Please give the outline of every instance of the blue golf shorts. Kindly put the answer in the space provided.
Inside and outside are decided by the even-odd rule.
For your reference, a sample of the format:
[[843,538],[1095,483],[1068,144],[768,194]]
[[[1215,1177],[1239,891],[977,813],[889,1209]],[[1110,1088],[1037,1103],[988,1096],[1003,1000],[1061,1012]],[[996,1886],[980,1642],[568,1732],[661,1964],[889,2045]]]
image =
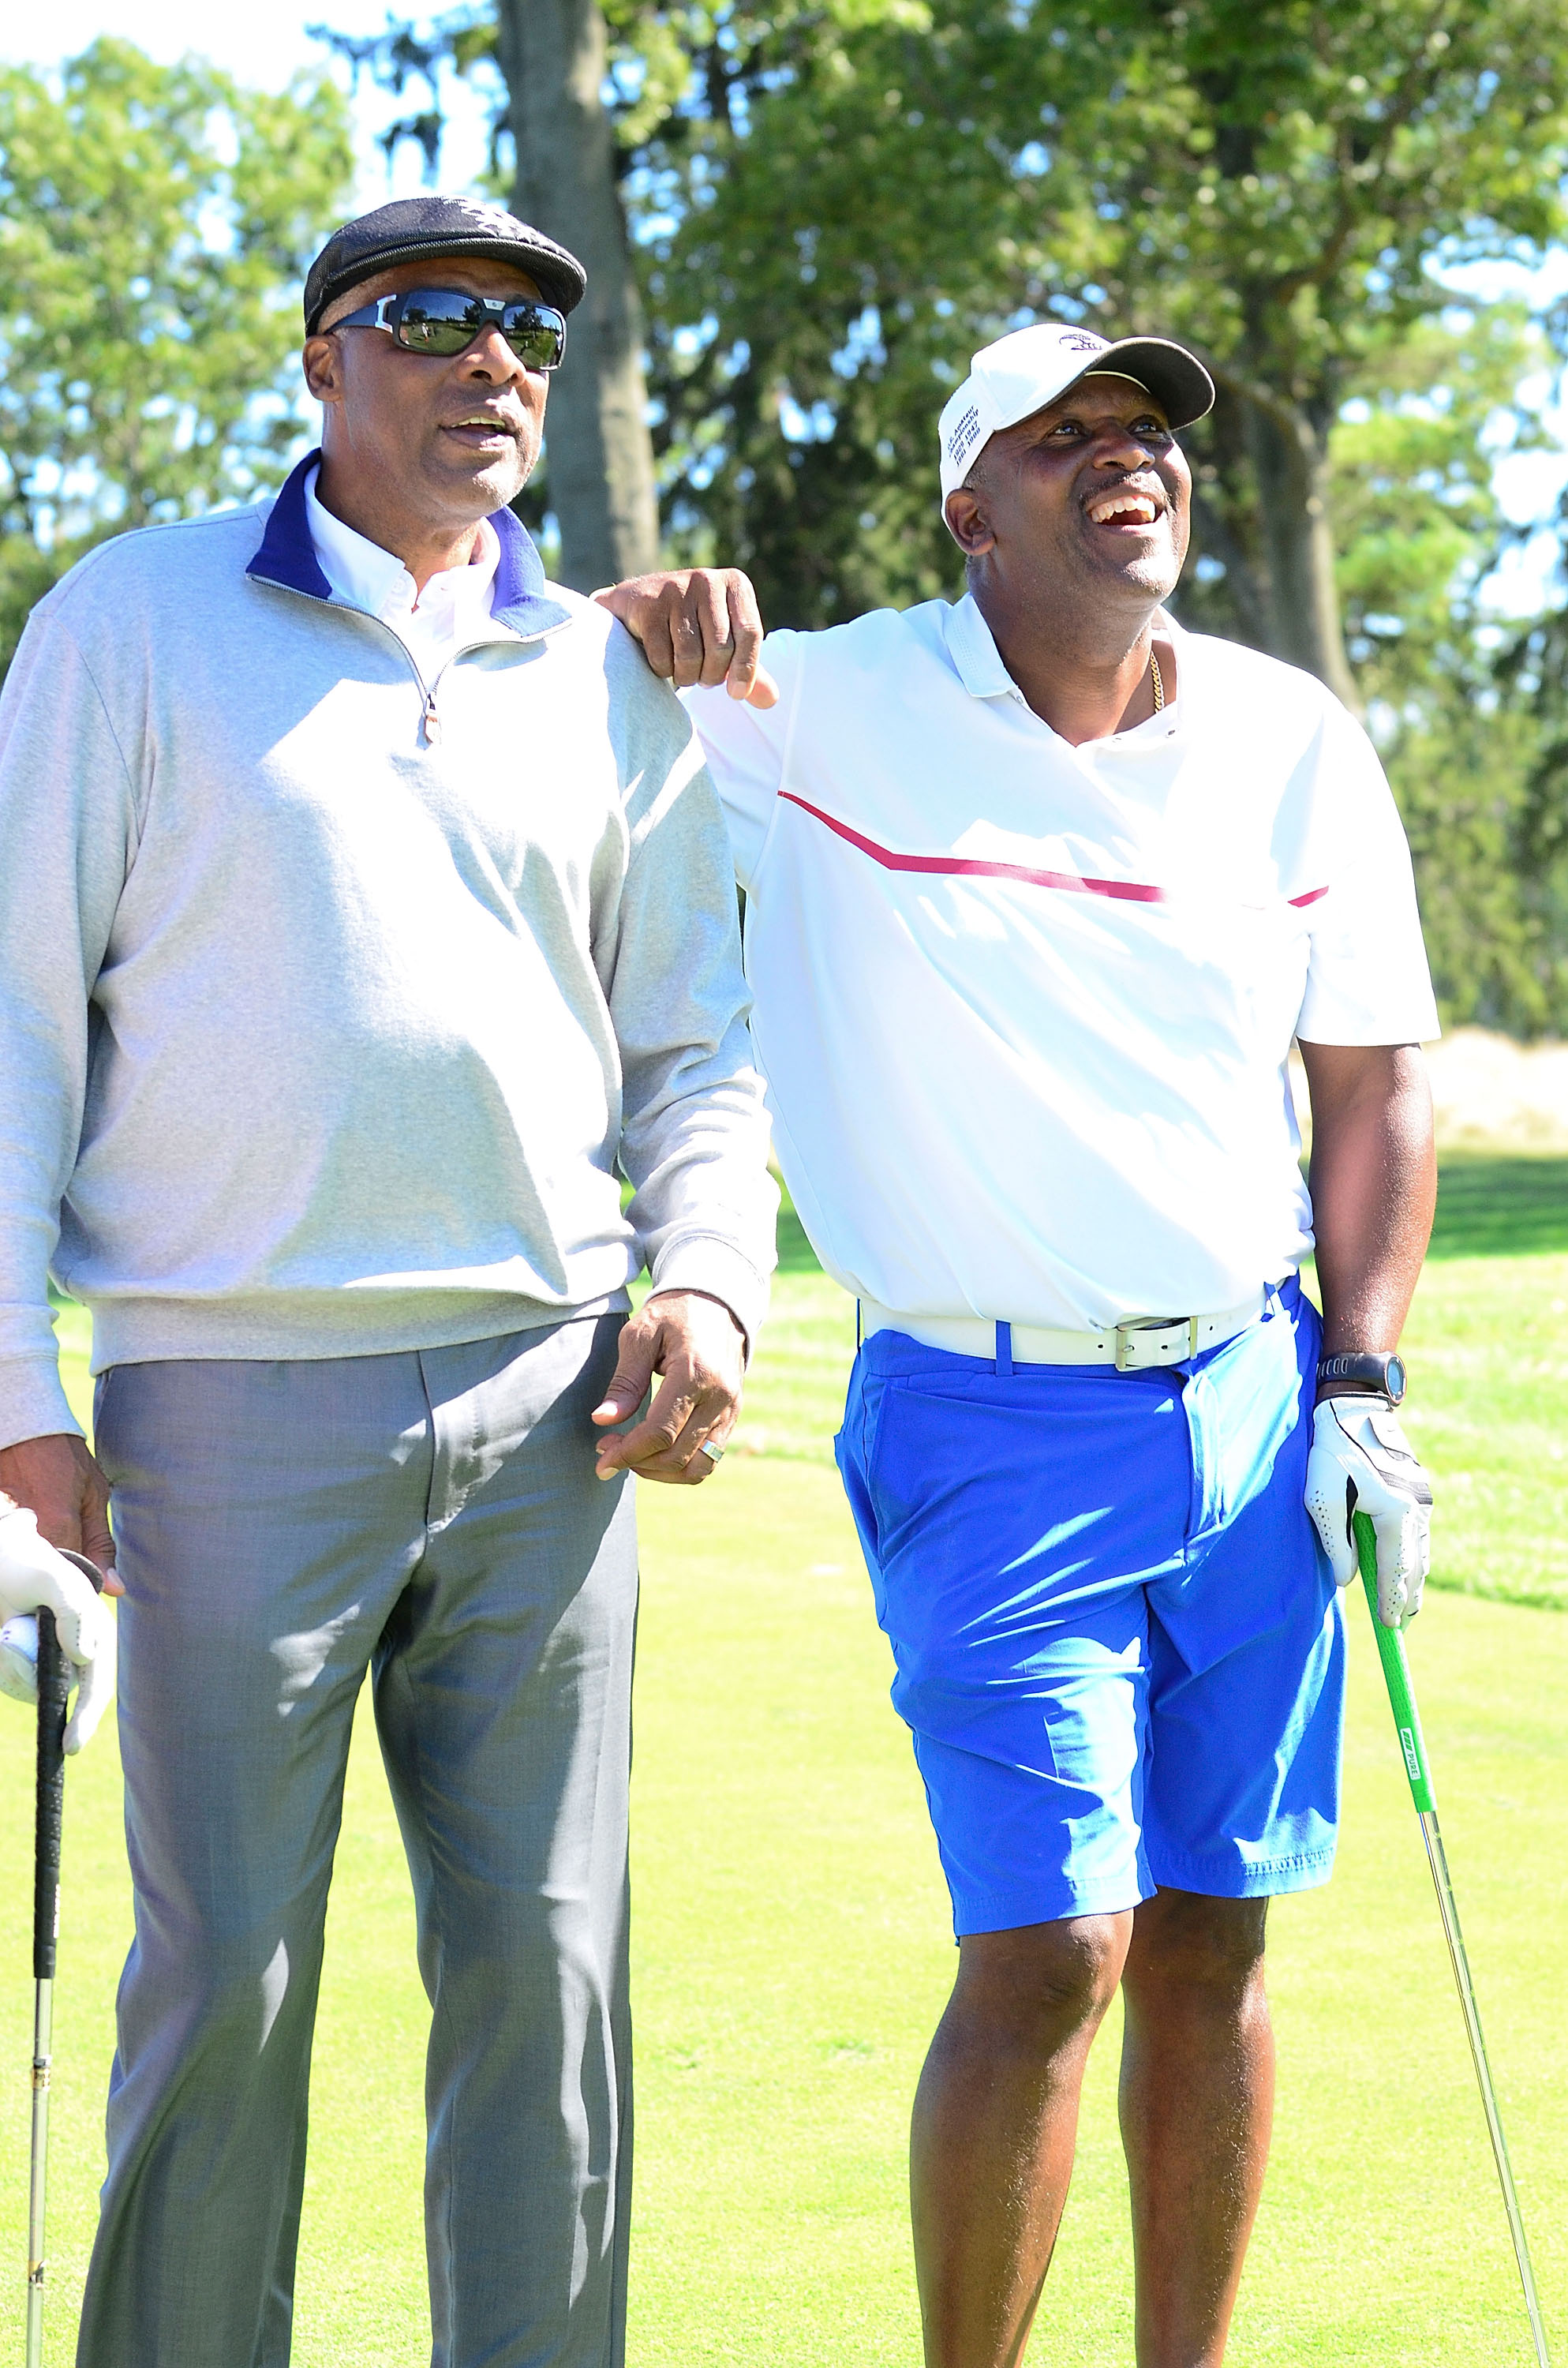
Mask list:
[[836,1452],[895,1663],[893,1703],[912,1731],[960,1935],[1131,1908],[1161,1886],[1237,1898],[1306,1889],[1328,1879],[1336,1839],[1345,1657],[1341,1603],[1302,1501],[1321,1324],[1293,1278],[1247,1331],[1177,1368],[1142,1371],[994,1364],[881,1331],[860,1348]]

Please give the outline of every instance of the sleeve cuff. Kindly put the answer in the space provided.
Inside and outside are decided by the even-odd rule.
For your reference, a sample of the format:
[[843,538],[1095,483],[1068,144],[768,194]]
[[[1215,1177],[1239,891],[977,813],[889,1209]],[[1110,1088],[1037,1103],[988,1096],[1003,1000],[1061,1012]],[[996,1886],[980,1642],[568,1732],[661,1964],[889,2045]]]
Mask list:
[[1334,1004],[1328,997],[1309,998],[1298,1019],[1295,1031],[1297,1041],[1342,1046],[1381,1046],[1396,1044],[1429,1044],[1440,1041],[1442,1031],[1435,1003],[1369,1012],[1365,1008]]
[[33,1439],[60,1433],[85,1437],[82,1427],[69,1406],[60,1377],[56,1358],[0,1359],[0,1450]]
[[651,1295],[684,1290],[702,1292],[720,1300],[732,1313],[746,1336],[748,1354],[755,1354],[757,1338],[767,1308],[769,1287],[767,1279],[732,1244],[713,1235],[685,1235],[666,1247],[658,1258],[653,1272]]

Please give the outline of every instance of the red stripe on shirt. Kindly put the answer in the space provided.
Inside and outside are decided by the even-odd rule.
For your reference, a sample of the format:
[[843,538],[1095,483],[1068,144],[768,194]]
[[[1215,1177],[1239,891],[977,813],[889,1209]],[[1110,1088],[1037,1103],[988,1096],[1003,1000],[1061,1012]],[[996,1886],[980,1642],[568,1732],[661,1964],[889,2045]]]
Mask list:
[[[1046,888],[1147,903],[1165,901],[1165,892],[1157,886],[1093,878],[983,860],[904,854],[887,848],[796,794],[780,790],[779,796],[801,809],[884,868],[896,871],[949,876],[971,876],[1013,880]],[[1328,893],[1327,884],[1288,900],[1292,907],[1301,908],[1315,903]]]
[[1127,882],[1097,879],[983,860],[904,854],[887,848],[793,793],[780,791],[780,797],[795,804],[883,867],[893,871],[1012,880],[1046,888],[1147,903],[1165,901],[1165,892],[1159,887]]

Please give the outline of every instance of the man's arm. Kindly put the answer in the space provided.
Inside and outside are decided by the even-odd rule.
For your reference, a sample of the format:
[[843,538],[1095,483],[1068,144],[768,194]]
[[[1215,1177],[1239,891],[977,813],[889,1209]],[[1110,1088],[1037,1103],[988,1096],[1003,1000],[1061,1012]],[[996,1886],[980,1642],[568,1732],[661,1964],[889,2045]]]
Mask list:
[[1325,1356],[1359,1350],[1393,1351],[1401,1337],[1430,1235],[1437,1188],[1431,1097],[1424,1056],[1418,1046],[1346,1046],[1301,1042],[1311,1096],[1313,1143],[1310,1173],[1318,1275],[1323,1302]]
[[747,578],[734,571],[670,571],[632,580],[596,597],[617,615],[638,642],[652,670],[676,684],[687,714],[697,729],[728,825],[735,879],[749,896],[754,895],[801,710],[803,666],[812,635],[784,632],[770,634],[765,644],[755,595]]
[[58,617],[59,591],[28,626],[0,700],[0,1075],[5,1080],[0,1189],[0,1489],[37,1515],[40,1534],[52,1546],[84,1553],[106,1571],[112,1566],[106,1484],[62,1395],[48,1295],[48,1269],[56,1246],[60,1206],[75,1162],[85,1096],[89,1000],[103,960],[138,828],[132,784],[94,674],[70,630]]
[[655,1372],[664,1378],[647,1415],[631,1431],[599,1440],[600,1476],[629,1468],[645,1477],[691,1486],[712,1471],[704,1442],[722,1448],[735,1417],[748,1346],[765,1313],[778,1194],[767,1170],[768,1122],[750,1049],[731,853],[722,809],[686,713],[620,635],[609,646],[612,729],[622,736],[621,778],[633,785],[626,811],[630,842],[618,908],[596,949],[620,1055],[623,1096],[620,1164],[634,1190],[629,1212],[653,1281],[649,1302],[624,1329],[617,1373],[594,1419],[603,1429],[631,1415]]
[[[745,1331],[725,1297],[695,1291],[655,1291],[622,1334],[617,1372],[593,1421],[604,1428],[625,1421],[641,1402],[655,1372],[663,1383],[642,1421],[627,1433],[612,1432],[597,1443],[601,1479],[627,1467],[646,1477],[692,1486],[710,1474],[714,1463],[700,1452],[704,1440],[722,1449],[738,1411],[748,1342]],[[654,674],[682,689],[724,684],[731,699],[760,711],[776,707],[779,689],[760,661],[764,631],[754,588],[740,570],[662,571],[625,582],[593,596],[629,629]],[[750,879],[744,849],[760,847],[776,782],[772,762],[744,764],[720,761],[710,733],[708,752],[721,788],[731,794],[726,805],[737,878]],[[776,1195],[766,1217],[770,1239]]]
[[[1418,1045],[1348,1046],[1301,1042],[1312,1099],[1313,1133],[1311,1179],[1325,1355],[1394,1351],[1403,1330],[1431,1230],[1437,1183],[1430,1090]],[[1430,1485],[1385,1394],[1336,1382],[1318,1387],[1305,1498],[1338,1585],[1348,1585],[1358,1568],[1352,1520],[1359,1509],[1371,1519],[1377,1534],[1379,1612],[1385,1624],[1398,1628],[1418,1611],[1429,1562]]]

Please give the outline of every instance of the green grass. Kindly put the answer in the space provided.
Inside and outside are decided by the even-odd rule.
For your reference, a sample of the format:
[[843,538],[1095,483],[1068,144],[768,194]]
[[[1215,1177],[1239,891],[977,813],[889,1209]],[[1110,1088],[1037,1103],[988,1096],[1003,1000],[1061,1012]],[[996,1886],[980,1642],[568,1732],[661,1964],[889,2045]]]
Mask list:
[[1494,1256],[1517,1257],[1568,1250],[1568,1156],[1452,1154],[1442,1162],[1437,1212],[1429,1255],[1436,1260]]
[[[909,2093],[953,1968],[944,1891],[827,1441],[853,1340],[853,1314],[788,1229],[776,1315],[758,1361],[739,1452],[697,1497],[645,1489],[635,1815],[639,2137],[631,2368],[769,2367],[918,2368],[903,2157]],[[1544,1606],[1568,1602],[1561,1524],[1568,1363],[1556,1342],[1568,1293],[1562,1161],[1470,1159],[1447,1171],[1439,1235],[1410,1334],[1418,1435],[1438,1474],[1441,1583],[1412,1645],[1452,1861],[1552,2332],[1568,2342],[1568,2174],[1558,2153],[1568,2089],[1559,1961],[1568,1874],[1568,1623]],[[1232,2362],[1500,2368],[1530,2355],[1426,1871],[1361,1611],[1356,1611],[1342,1861],[1334,1884],[1275,1911],[1272,1980],[1282,2063],[1276,2155],[1232,2346]],[[358,1735],[334,1897],[318,2044],[296,2360],[306,2368],[414,2368],[426,2351],[419,2202],[424,2004],[414,1975],[408,1884],[371,1737]],[[102,1737],[69,1775],[53,2180],[51,2360],[67,2360],[101,2160],[101,2095],[112,2043],[112,1989],[130,1926],[112,1737]],[[1091,2066],[1075,2185],[1031,2359],[1106,2368],[1131,2362],[1126,2202],[1114,2117],[1115,2032],[1107,2030]],[[17,1816],[1,1837],[0,2065],[0,2260],[24,2260],[28,1834]],[[28,1796],[28,1722],[0,1703],[0,1777],[17,1804]],[[0,2348],[19,2355],[20,2273],[0,2295]],[[81,1317],[67,1308],[60,1324],[76,1391]]]
[[1568,1608],[1568,1158],[1456,1156],[1444,1163],[1433,1246],[1405,1339],[1413,1376],[1410,1431],[1435,1476],[1437,1497],[1433,1584],[1517,1603]]

